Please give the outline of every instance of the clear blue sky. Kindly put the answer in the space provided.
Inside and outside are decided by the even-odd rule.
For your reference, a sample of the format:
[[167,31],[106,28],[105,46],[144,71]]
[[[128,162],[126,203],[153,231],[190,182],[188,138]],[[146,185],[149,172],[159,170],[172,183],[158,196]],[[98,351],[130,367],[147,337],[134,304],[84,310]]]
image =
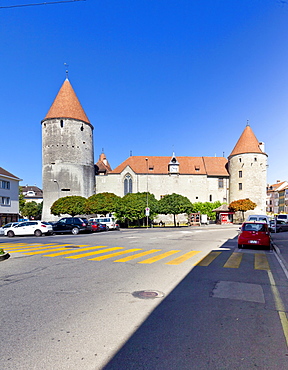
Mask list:
[[[95,163],[103,148],[112,167],[116,167],[130,155],[170,156],[174,150],[177,156],[223,156],[228,157],[245,127],[247,119],[259,141],[264,141],[266,151],[269,156],[268,183],[274,183],[278,180],[288,180],[287,166],[288,110],[288,2],[275,0],[88,0],[62,4],[0,9],[0,48],[1,80],[0,84],[1,166],[23,180],[21,184],[42,186],[41,161],[41,121],[45,116],[65,78],[65,62],[69,64],[69,79],[86,113],[94,127]],[[43,2],[42,0],[1,0],[0,7]]]

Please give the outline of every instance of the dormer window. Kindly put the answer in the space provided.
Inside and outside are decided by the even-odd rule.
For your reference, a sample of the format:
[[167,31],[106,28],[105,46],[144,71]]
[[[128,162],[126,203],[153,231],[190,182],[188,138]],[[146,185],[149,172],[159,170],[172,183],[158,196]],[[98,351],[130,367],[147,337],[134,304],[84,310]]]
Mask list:
[[200,166],[196,166],[195,164],[195,171],[198,171],[196,172],[200,171]]

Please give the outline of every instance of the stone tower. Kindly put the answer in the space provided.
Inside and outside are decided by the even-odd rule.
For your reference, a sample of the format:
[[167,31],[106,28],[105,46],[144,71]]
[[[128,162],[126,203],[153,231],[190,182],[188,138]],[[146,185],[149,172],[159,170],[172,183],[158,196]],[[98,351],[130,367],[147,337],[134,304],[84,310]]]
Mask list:
[[264,151],[264,143],[260,143],[257,139],[249,125],[247,125],[231,153],[228,159],[228,168],[230,176],[229,193],[229,202],[236,200],[249,198],[252,201],[258,205],[252,213],[266,214],[266,210],[267,162],[267,155]]
[[50,208],[54,201],[61,197],[75,195],[86,197],[91,196],[95,191],[95,181],[93,139],[93,128],[80,103],[68,79],[66,79],[63,84],[58,93],[46,116],[42,122],[42,169],[43,203],[42,220],[50,221],[56,218],[50,214]]

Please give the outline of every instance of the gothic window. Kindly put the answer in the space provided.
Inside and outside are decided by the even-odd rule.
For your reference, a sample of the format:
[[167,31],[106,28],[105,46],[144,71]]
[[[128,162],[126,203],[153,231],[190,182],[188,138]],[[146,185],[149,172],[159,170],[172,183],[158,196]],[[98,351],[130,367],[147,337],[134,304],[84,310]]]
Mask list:
[[242,190],[242,183],[239,183],[239,190]]
[[242,171],[239,171],[239,178],[242,178]]
[[64,121],[62,120],[60,120],[60,127],[63,128],[64,126]]
[[132,193],[132,179],[130,175],[129,174],[125,176],[124,183],[124,195],[129,194],[127,193]]

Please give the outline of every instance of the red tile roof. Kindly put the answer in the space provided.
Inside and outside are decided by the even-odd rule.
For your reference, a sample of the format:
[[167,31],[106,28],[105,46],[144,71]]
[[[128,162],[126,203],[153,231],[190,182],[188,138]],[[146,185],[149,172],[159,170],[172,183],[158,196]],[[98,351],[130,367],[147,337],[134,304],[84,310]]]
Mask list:
[[90,124],[90,122],[82,107],[80,102],[77,97],[73,89],[73,88],[68,79],[66,79],[63,84],[59,91],[46,116],[45,119],[54,118],[70,118],[80,120]]
[[234,155],[248,153],[263,153],[259,146],[259,143],[257,139],[250,126],[248,125],[247,125],[231,153],[229,157],[233,156]]
[[16,180],[22,180],[20,179],[19,178],[15,176],[11,173],[7,171],[1,167],[0,168],[0,175],[2,175],[6,177],[14,178]]
[[104,153],[101,153],[99,157],[99,161],[96,163],[96,167],[98,167],[97,171],[98,173],[102,172],[106,174],[107,173],[111,172],[112,170],[108,161]]
[[[188,174],[216,176],[229,176],[226,166],[227,162],[227,159],[223,157],[180,157],[176,156],[179,163],[179,174]],[[171,157],[162,157],[152,156],[148,157],[144,156],[131,156],[123,162],[110,173],[115,174],[119,174],[124,170],[126,166],[130,166],[133,171],[138,174],[146,174],[147,172],[150,174],[168,174],[169,172],[168,167]],[[148,158],[148,162],[147,164],[146,158]]]

